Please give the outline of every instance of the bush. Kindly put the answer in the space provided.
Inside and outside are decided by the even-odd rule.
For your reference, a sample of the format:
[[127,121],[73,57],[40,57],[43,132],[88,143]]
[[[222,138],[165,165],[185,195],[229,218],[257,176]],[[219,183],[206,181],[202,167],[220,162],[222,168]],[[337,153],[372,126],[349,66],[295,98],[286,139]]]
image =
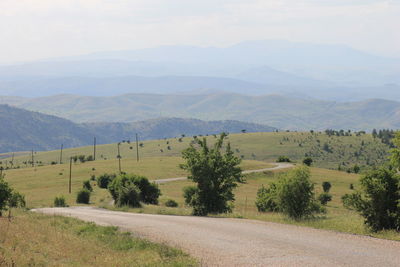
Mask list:
[[173,199],[169,199],[165,202],[165,206],[168,207],[178,207],[178,203],[174,200]]
[[215,142],[213,147],[208,147],[206,138],[201,139],[197,138],[193,141],[199,145],[198,149],[192,144],[181,153],[186,162],[180,167],[190,172],[189,179],[196,183],[196,189],[187,201],[188,205],[193,206],[193,215],[203,216],[212,213],[227,213],[232,211],[232,204],[234,200],[234,194],[233,189],[237,187],[237,182],[243,182],[242,173],[239,165],[241,161],[232,151],[229,143],[223,147],[223,143],[228,134],[222,133],[219,139]]
[[370,171],[360,178],[361,191],[346,195],[342,199],[344,206],[352,208],[358,211],[365,218],[365,224],[369,226],[374,231],[378,231],[384,229],[400,229],[400,190],[400,175],[395,172],[397,171],[384,168]]
[[89,204],[90,200],[90,196],[91,192],[88,190],[84,188],[82,189],[77,193],[77,197],[76,202],[78,203],[85,204]]
[[96,176],[95,175],[91,175],[90,180],[92,181],[96,181]]
[[289,158],[286,156],[279,156],[276,162],[291,162]]
[[322,183],[322,187],[324,192],[327,193],[329,192],[331,187],[331,183],[326,181]]
[[54,206],[57,207],[67,207],[68,205],[66,203],[65,197],[63,196],[59,196],[61,197],[55,197],[54,202]]
[[[140,206],[139,200],[147,204],[158,204],[158,199],[161,193],[158,187],[155,183],[150,183],[146,177],[134,175],[121,174],[110,182],[108,185],[108,189],[110,193],[115,201],[117,205],[128,205],[134,207]],[[133,199],[128,199],[130,195]],[[125,196],[120,195],[124,194]]]
[[120,207],[123,206],[138,207],[142,206],[140,204],[140,191],[138,187],[134,184],[132,183],[128,183],[123,186],[117,189],[117,196],[115,200],[115,204]]
[[282,212],[291,218],[295,219],[299,219],[310,216],[315,213],[323,212],[325,210],[316,202],[314,191],[314,185],[310,180],[310,170],[304,166],[300,166],[286,173],[280,175],[279,179],[276,183],[272,183],[269,188],[261,188],[258,192],[256,204],[259,211],[280,211]]
[[2,176],[0,176],[0,216],[2,215],[2,211],[7,210],[8,202],[12,195],[12,189],[4,179],[4,177]]
[[90,183],[90,180],[86,180],[88,181],[84,181],[83,184],[83,188],[86,189],[91,192],[93,191],[93,189]]
[[332,195],[326,192],[325,192],[321,194],[320,194],[318,198],[318,199],[322,205],[328,205],[326,204],[332,200]]
[[307,166],[311,166],[313,162],[313,159],[311,157],[307,157],[303,159],[303,164],[305,164]]
[[185,204],[191,206],[195,195],[198,191],[197,187],[195,186],[188,186],[183,188],[183,195],[185,200]]
[[97,183],[100,188],[104,188],[106,189],[111,181],[115,179],[116,175],[114,174],[110,174],[104,173],[106,174],[100,175],[97,179]]
[[271,211],[269,212],[277,211],[279,210],[277,200],[276,184],[272,183],[271,183],[269,187],[267,188],[263,186],[259,189],[257,193],[256,206],[259,212],[264,212]]
[[277,187],[277,194],[279,201],[279,206],[280,210],[291,218],[296,219],[300,219],[322,211],[315,199],[314,190],[314,185],[310,179],[310,170],[306,167],[298,167],[281,176],[278,182]]

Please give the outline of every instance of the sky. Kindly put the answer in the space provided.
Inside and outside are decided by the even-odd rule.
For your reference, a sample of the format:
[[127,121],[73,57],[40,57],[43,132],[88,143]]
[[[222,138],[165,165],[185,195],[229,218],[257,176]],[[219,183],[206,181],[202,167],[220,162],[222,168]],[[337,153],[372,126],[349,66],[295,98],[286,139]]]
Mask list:
[[55,57],[77,55],[100,51],[134,49],[168,45],[227,46],[246,40],[258,40],[275,39],[315,43],[344,44],[365,51],[380,55],[400,58],[400,0],[195,0],[27,0],[0,0],[0,64]]

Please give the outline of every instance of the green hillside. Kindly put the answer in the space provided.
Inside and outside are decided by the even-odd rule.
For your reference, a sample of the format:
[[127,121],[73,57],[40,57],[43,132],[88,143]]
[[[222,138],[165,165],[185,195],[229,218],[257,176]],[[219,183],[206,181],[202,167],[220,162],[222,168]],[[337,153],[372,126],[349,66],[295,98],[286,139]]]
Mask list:
[[[352,133],[351,136],[329,136],[325,133],[295,132],[270,132],[268,133],[249,133],[233,134],[229,135],[229,139],[236,154],[245,159],[273,162],[280,156],[284,155],[289,157],[293,161],[301,162],[305,157],[311,157],[314,161],[314,166],[326,168],[337,169],[347,170],[357,164],[362,167],[378,164],[386,160],[389,147],[381,142],[379,138],[374,138],[369,134],[358,134]],[[192,137],[177,138],[145,141],[139,143],[139,154],[141,158],[162,157],[181,157],[181,151],[187,147],[193,139]],[[114,144],[100,145],[96,146],[96,160],[99,161],[111,159],[116,159],[118,154],[118,146],[115,142]],[[34,153],[34,158],[35,164],[49,164],[53,161],[58,163],[60,159],[60,151],[39,152]],[[67,161],[69,157],[76,155],[84,155],[88,156],[93,154],[93,146],[87,146],[63,150],[63,162]],[[126,141],[120,143],[120,154],[123,159],[136,159],[136,143]],[[31,156],[28,152],[25,156],[19,156],[14,158],[14,166],[18,166],[22,167],[30,165]],[[2,160],[2,166],[9,165],[10,158]],[[211,144],[216,138],[212,135],[207,137]]]
[[265,125],[235,121],[203,121],[195,119],[165,118],[154,119],[143,121],[128,123],[92,123],[78,124],[68,120],[58,117],[30,111],[5,105],[0,105],[0,119],[1,123],[0,132],[0,153],[16,151],[39,150],[48,150],[57,149],[63,144],[64,148],[82,146],[92,144],[94,135],[97,139],[97,143],[104,144],[126,140],[134,137],[137,132],[142,140],[156,139],[168,137],[174,137],[183,134],[188,135],[227,132],[240,132],[243,128],[250,132],[257,132],[261,131],[265,132],[277,130],[275,128]]
[[195,118],[205,120],[236,120],[266,124],[282,129],[290,129],[294,130],[307,129],[324,130],[328,128],[338,129],[369,130],[376,128],[400,128],[400,103],[395,101],[375,99],[365,101],[344,103],[274,95],[258,96],[250,96],[235,94],[219,93],[221,94],[195,95],[167,95],[145,94],[133,94],[109,97],[94,97],[70,95],[63,95],[35,98],[0,97],[0,103],[6,103],[32,110],[51,114],[79,122],[126,122],[137,121],[160,117]]

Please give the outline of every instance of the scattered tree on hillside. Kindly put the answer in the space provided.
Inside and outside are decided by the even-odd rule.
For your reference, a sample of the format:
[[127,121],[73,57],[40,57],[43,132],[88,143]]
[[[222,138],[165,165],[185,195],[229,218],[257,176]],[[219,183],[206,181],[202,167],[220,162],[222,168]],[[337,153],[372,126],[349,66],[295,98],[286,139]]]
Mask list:
[[233,189],[237,187],[237,183],[243,181],[239,165],[241,160],[235,156],[229,142],[223,152],[223,147],[227,134],[222,133],[212,148],[208,147],[206,138],[200,139],[196,138],[196,143],[200,146],[197,148],[191,144],[189,148],[185,149],[181,154],[187,163],[181,165],[181,168],[190,172],[189,178],[196,183],[196,187],[185,193],[185,199],[186,203],[193,207],[193,214],[200,216],[206,215],[210,213],[224,213],[233,211],[231,203],[234,199]]

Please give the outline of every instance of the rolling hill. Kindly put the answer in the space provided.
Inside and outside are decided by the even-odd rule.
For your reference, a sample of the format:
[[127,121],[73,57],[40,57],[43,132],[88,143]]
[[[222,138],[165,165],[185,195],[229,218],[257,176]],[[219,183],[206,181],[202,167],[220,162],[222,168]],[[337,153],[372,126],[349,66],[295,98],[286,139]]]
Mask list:
[[195,118],[208,121],[213,120],[233,120],[244,121],[269,125],[282,129],[301,130],[311,129],[322,130],[329,128],[337,129],[370,130],[374,128],[391,128],[396,129],[400,128],[400,102],[376,99],[357,102],[337,103],[337,102],[295,98],[276,95],[256,96],[248,96],[236,94],[218,93],[216,94],[190,95],[131,94],[112,97],[92,97],[72,95],[61,95],[37,98],[0,97],[0,103],[4,103],[65,118],[77,122],[131,122],[163,117]]
[[194,119],[165,118],[129,123],[93,123],[79,124],[54,116],[12,107],[5,105],[0,105],[0,119],[2,126],[0,129],[0,153],[15,151],[38,150],[43,150],[58,149],[62,143],[67,148],[88,145],[93,143],[93,136],[97,137],[98,143],[102,144],[116,142],[123,140],[127,140],[133,137],[136,132],[140,135],[141,140],[166,138],[178,136],[182,134],[189,135],[211,134],[223,132],[239,132],[244,129],[249,132],[265,132],[277,130],[270,126],[234,121],[215,121],[207,122]]

